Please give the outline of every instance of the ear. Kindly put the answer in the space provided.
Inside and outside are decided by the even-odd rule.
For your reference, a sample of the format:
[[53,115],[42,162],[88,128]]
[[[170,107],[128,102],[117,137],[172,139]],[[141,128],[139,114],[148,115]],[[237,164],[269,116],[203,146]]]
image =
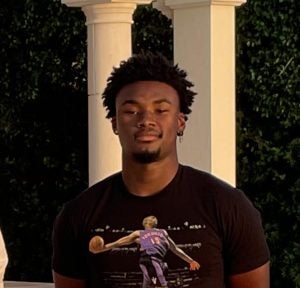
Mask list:
[[113,132],[117,135],[118,133],[117,126],[116,117],[112,117],[111,122]]
[[185,129],[186,125],[186,117],[184,113],[180,112],[178,116],[178,127],[177,131],[182,131],[182,133]]

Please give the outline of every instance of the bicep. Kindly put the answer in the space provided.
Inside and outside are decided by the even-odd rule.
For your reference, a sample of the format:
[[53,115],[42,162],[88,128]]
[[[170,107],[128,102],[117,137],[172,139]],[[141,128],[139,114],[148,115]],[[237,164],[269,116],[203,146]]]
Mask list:
[[133,232],[129,235],[125,236],[121,238],[115,242],[117,245],[118,246],[122,246],[129,245],[135,242],[136,240],[139,236],[139,231],[135,231]]
[[55,288],[67,288],[65,287],[72,288],[87,288],[85,280],[72,278],[64,276],[53,271],[53,277]]
[[268,288],[270,287],[269,266],[269,262],[267,262],[267,263],[257,268],[247,272],[239,274],[231,275],[229,277],[229,287],[232,288]]

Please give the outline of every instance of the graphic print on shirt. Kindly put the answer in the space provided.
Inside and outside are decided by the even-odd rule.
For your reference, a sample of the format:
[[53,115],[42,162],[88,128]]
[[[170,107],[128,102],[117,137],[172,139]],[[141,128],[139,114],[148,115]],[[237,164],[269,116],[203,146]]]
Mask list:
[[[155,216],[148,216],[143,219],[144,230],[132,230],[123,228],[114,228],[109,226],[99,227],[93,230],[93,235],[97,234],[103,238],[105,244],[104,251],[108,246],[110,251],[105,251],[99,254],[100,264],[102,254],[102,269],[99,265],[99,274],[101,279],[105,279],[103,283],[106,287],[112,288],[117,287],[141,287],[145,288],[156,287],[189,287],[194,284],[199,280],[199,274],[195,271],[190,271],[189,264],[193,260],[195,264],[195,270],[201,269],[197,259],[192,259],[191,255],[197,255],[201,247],[201,242],[187,243],[177,243],[169,236],[169,232],[173,235],[184,232],[194,233],[198,230],[206,229],[206,225],[197,224],[197,225],[186,222],[179,226],[174,227],[169,226],[164,229],[156,228],[157,220]],[[114,263],[119,263],[126,262],[126,270],[119,270],[113,269],[103,272],[103,267],[110,267]],[[180,265],[168,267],[168,259],[177,258],[176,261]],[[110,243],[105,239],[113,239]]]

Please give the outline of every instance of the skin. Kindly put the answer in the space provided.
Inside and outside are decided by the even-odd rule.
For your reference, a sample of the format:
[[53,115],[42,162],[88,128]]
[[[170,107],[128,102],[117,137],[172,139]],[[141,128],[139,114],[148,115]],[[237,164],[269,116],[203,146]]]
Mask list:
[[[163,189],[172,180],[176,173],[179,165],[177,156],[176,145],[177,132],[185,130],[185,123],[184,114],[180,112],[178,93],[170,86],[164,83],[155,81],[139,81],[123,87],[118,94],[116,100],[116,115],[112,120],[112,129],[119,137],[120,143],[122,147],[122,174],[124,182],[127,188],[131,193],[142,197],[152,195]],[[269,262],[260,267],[245,273],[229,276],[229,288],[269,288]],[[55,288],[87,288],[84,280],[70,278],[54,273]],[[137,153],[152,153],[159,151],[157,160],[146,164],[138,162],[134,156]]]

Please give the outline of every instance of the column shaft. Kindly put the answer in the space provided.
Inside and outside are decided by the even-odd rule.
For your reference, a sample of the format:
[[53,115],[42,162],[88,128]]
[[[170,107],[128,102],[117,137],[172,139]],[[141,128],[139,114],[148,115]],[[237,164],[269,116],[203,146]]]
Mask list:
[[89,184],[91,185],[121,169],[121,148],[117,137],[113,134],[109,120],[105,118],[106,112],[102,104],[101,96],[106,85],[106,81],[114,66],[118,66],[121,61],[126,59],[131,56],[131,32],[132,16],[137,4],[148,4],[152,2],[151,0],[60,0],[65,4],[71,7],[81,7],[86,16],[86,21],[88,36],[88,106],[89,144]]
[[211,173],[230,183],[235,185],[236,179],[235,108],[235,6],[242,1],[233,1],[175,0],[166,0],[165,4],[173,10],[174,40],[174,61],[189,72],[189,78],[195,84],[195,88],[198,93],[193,108],[192,115],[188,121],[183,143],[178,145],[180,161]]
[[121,169],[121,148],[117,136],[113,134],[110,121],[105,118],[106,112],[102,104],[102,100],[101,95],[106,85],[106,81],[113,67],[119,65],[120,61],[128,58],[131,54],[131,31],[132,15],[136,5],[131,3],[108,3],[82,7],[87,19],[86,23],[88,32],[88,91],[89,97],[88,101],[89,113],[89,117],[88,121],[89,127],[89,184],[91,185]]

